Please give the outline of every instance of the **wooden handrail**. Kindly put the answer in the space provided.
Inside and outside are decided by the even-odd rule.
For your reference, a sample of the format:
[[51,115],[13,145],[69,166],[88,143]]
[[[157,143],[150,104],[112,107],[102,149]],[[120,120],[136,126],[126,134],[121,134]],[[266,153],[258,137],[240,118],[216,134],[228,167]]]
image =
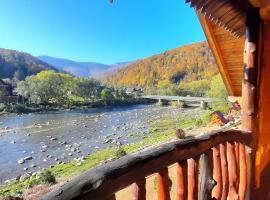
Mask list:
[[104,199],[111,196],[116,192],[130,185],[139,181],[152,174],[161,172],[169,166],[176,163],[192,158],[195,158],[206,152],[212,148],[227,142],[238,142],[247,145],[251,144],[252,137],[250,133],[244,132],[237,130],[218,130],[207,134],[192,138],[180,140],[175,142],[172,142],[124,156],[117,160],[96,167],[86,172],[62,186],[42,197],[41,200],[69,200],[78,199],[82,200],[91,199]]

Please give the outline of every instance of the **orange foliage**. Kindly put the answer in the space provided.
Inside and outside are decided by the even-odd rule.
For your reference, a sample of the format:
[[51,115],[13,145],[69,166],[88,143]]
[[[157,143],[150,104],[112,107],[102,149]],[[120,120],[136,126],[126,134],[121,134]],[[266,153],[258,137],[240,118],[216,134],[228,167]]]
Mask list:
[[158,81],[163,80],[168,80],[173,83],[178,83],[181,81],[189,82],[190,81],[205,79],[209,79],[218,73],[218,69],[209,47],[206,42],[197,43],[177,48],[145,59],[139,60],[131,64],[124,68],[117,71],[113,74],[107,77],[104,84],[109,84],[121,86],[125,86],[138,85],[142,87],[152,85],[157,85]]

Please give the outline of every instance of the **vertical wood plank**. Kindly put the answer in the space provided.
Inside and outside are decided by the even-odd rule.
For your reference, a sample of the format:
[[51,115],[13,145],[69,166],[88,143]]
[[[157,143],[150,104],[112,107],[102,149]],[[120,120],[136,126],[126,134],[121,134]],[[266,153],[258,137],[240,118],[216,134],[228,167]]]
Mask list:
[[187,161],[185,161],[177,163],[177,172],[176,189],[176,200],[186,200],[187,198]]
[[239,200],[245,200],[247,184],[247,173],[246,156],[246,152],[245,145],[240,143],[239,146],[239,166],[240,170],[239,175],[240,173],[239,180],[239,191],[238,189],[239,196]]
[[158,200],[170,200],[169,185],[168,168],[165,168],[165,169],[158,173],[157,176],[157,184],[158,196]]
[[228,200],[236,200],[240,197],[238,195],[237,184],[237,176],[236,161],[234,145],[230,142],[227,142],[227,153],[228,171],[229,185]]
[[228,169],[226,153],[226,144],[220,144],[220,154],[221,164],[222,180],[222,191],[221,200],[225,200],[227,199],[228,191]]
[[188,159],[188,198],[186,199],[191,200],[195,200],[197,195],[196,192],[196,163],[195,159],[191,158],[192,159]]
[[146,200],[146,180],[145,178],[141,180],[136,182],[136,183],[133,184],[133,192],[134,200]]
[[212,197],[216,198],[217,200],[221,199],[222,191],[222,176],[221,165],[220,152],[218,147],[214,147],[213,149],[212,147],[213,155],[213,178],[216,182],[216,186],[213,189],[212,193]]
[[213,167],[212,158],[212,151],[210,151],[206,153],[201,155],[200,162],[200,170],[199,187],[198,196],[198,200],[206,200],[211,199],[212,195],[211,196],[212,188],[213,188],[215,183],[214,182],[212,178],[212,171]]

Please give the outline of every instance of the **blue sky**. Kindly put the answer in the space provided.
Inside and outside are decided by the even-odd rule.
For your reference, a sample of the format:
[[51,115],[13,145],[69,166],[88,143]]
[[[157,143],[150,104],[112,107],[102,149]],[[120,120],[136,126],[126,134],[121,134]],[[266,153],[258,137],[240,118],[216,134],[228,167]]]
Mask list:
[[130,61],[149,56],[183,45],[205,40],[205,37],[197,19],[195,12],[185,3],[185,0],[115,0],[114,4],[109,4],[107,0],[0,0],[0,47],[5,48],[28,52],[34,55],[47,55],[79,61],[92,61],[110,64],[117,62]]

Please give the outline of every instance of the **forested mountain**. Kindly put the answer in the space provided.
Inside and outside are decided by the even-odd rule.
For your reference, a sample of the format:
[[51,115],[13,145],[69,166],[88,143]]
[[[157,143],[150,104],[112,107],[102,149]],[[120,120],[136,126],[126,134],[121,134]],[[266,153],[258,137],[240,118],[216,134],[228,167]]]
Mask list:
[[0,78],[11,78],[9,79],[15,78],[19,80],[22,80],[27,76],[36,74],[44,70],[53,70],[58,71],[57,69],[50,65],[27,53],[17,51],[13,50],[4,49],[0,48]]
[[144,88],[159,88],[164,89],[172,85],[182,88],[181,87],[188,84],[195,83],[193,85],[189,85],[187,89],[188,89],[195,84],[195,88],[198,85],[206,85],[209,80],[214,76],[218,74],[218,68],[208,45],[206,42],[201,42],[188,45],[184,46],[144,59],[140,60],[136,62],[132,63],[126,67],[117,71],[111,75],[106,78],[105,83],[108,84],[123,86],[140,86]]
[[43,55],[42,56],[38,56],[39,59],[54,66],[60,70],[62,70],[70,73],[76,76],[83,77],[92,77],[99,78],[103,77],[103,74],[106,74],[111,71],[115,69],[118,69],[126,65],[124,64],[126,63],[117,63],[112,65],[108,65],[94,62],[80,62],[67,59],[59,58]]

